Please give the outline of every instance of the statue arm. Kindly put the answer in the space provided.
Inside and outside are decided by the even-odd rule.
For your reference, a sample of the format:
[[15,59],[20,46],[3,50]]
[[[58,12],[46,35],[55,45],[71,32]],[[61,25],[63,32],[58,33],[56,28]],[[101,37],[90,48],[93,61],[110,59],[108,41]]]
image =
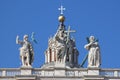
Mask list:
[[16,44],[21,44],[22,46],[23,42],[19,40],[19,36],[17,36],[16,39]]
[[89,50],[88,44],[87,44],[83,47],[88,50]]
[[93,43],[98,46],[99,45],[98,42]]
[[86,48],[88,51],[90,48],[90,47],[93,43],[91,41],[90,43],[85,45],[84,48]]

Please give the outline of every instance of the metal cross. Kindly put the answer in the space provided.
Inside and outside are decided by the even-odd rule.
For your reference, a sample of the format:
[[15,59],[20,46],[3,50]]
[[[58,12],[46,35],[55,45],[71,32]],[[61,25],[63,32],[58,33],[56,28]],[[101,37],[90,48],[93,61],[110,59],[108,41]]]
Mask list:
[[57,9],[61,11],[60,15],[61,14],[63,14],[63,12],[65,9],[61,4],[61,7]]
[[75,30],[71,30],[69,25],[67,32],[66,30],[65,33],[67,33],[67,43],[69,41],[70,33],[75,32],[77,32]]

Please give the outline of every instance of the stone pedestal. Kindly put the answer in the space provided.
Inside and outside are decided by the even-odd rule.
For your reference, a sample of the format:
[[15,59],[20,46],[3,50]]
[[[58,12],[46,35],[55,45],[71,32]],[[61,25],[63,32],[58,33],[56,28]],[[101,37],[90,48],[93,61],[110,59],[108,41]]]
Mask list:
[[100,73],[100,68],[93,67],[89,67],[91,68],[88,68],[88,75],[99,75]]
[[64,69],[62,68],[55,68],[54,72],[54,76],[57,76],[55,77],[60,76],[65,76],[65,67]]
[[19,69],[21,70],[21,75],[17,75],[15,76],[16,80],[36,80],[36,76],[34,75],[32,75],[32,67],[31,66],[27,67],[29,66],[23,66]]
[[118,77],[119,73],[118,71],[114,71],[114,76],[117,77]]
[[54,71],[54,76],[65,76],[65,63],[60,62],[56,62],[55,64]]
[[65,68],[66,64],[61,62],[56,62],[54,67],[57,68]]
[[21,70],[21,75],[32,75],[32,67],[22,67]]
[[84,75],[84,80],[104,80],[105,79],[103,75],[102,77],[100,74],[100,68],[96,67],[92,66],[94,67],[89,67],[88,70],[88,75]]

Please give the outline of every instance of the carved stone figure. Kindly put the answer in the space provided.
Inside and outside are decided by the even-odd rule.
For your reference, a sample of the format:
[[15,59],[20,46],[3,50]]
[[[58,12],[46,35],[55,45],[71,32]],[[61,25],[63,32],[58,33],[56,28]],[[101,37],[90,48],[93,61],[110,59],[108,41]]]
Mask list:
[[85,47],[88,51],[89,49],[88,58],[88,67],[100,67],[101,61],[100,52],[100,48],[98,43],[95,39],[94,36],[90,36],[89,41],[89,43],[85,45]]
[[[58,29],[55,35],[54,36],[49,38],[48,43],[48,47],[46,51],[45,52],[45,64],[46,62],[45,66],[46,68],[49,64],[49,67],[61,67],[59,66],[65,67],[65,66],[73,68],[73,67],[77,67],[79,66],[78,63],[78,57],[79,53],[77,49],[75,44],[75,40],[72,39],[70,33],[76,32],[74,31],[76,30],[71,30],[69,25],[68,30],[66,30],[66,28],[64,24],[65,18],[63,15],[60,15],[58,19],[60,23],[58,27]],[[62,65],[59,65],[60,64]]]
[[65,41],[65,35],[64,30],[59,30],[55,36],[55,39],[57,43],[56,47],[57,51],[56,54],[57,52],[57,57],[60,62],[63,61],[65,53],[66,46]]
[[19,38],[19,36],[16,37],[16,44],[19,44],[23,46],[19,48],[21,49],[19,49],[20,51],[20,56],[22,63],[23,68],[25,66],[31,66],[31,65],[33,61],[34,56],[33,58],[34,54],[33,48],[31,44],[28,40],[28,35],[24,35],[23,40],[24,41],[20,41]]
[[67,42],[67,47],[66,51],[67,49],[66,54],[67,52],[66,57],[66,62],[68,62],[71,68],[72,67],[73,67],[77,65],[78,64],[77,60],[78,62],[78,57],[79,53],[77,49],[76,50],[75,40],[73,39],[69,39],[68,44]]

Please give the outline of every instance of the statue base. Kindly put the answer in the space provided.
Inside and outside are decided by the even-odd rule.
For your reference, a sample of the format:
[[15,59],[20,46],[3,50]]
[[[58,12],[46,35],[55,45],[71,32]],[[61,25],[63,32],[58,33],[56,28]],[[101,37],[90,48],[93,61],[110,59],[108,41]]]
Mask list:
[[32,68],[33,70],[32,66],[22,66],[21,69],[21,75],[32,75]]
[[100,68],[96,67],[89,67],[88,70],[88,75],[99,75],[100,73]]
[[61,62],[55,62],[55,66],[53,67],[61,68],[65,68],[66,66],[66,64]]
[[26,66],[24,65],[20,67],[23,68],[32,68],[31,64],[30,66]]
[[64,62],[49,62],[51,63],[47,63],[42,66],[42,68],[71,68],[69,64]]

